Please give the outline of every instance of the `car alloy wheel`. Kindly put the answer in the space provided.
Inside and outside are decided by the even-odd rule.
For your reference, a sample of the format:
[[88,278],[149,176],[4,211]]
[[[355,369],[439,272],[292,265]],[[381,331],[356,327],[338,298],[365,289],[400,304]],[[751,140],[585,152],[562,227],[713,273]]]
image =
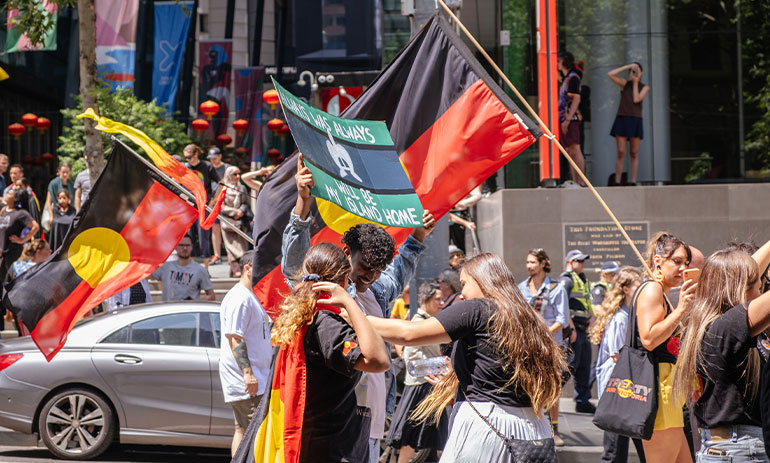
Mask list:
[[96,457],[105,451],[112,442],[115,431],[114,419],[111,408],[100,396],[90,391],[82,389],[72,389],[60,393],[50,398],[42,410],[39,421],[39,429],[42,440],[48,449],[60,458],[84,460]]

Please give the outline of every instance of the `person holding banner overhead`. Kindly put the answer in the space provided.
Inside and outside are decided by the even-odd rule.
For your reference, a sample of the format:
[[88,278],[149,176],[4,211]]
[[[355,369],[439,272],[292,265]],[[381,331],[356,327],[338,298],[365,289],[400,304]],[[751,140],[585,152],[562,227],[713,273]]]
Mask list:
[[[366,315],[389,318],[391,304],[403,291],[405,285],[412,278],[419,258],[425,249],[423,241],[436,224],[430,212],[425,211],[423,215],[424,228],[416,228],[399,249],[395,257],[395,240],[380,226],[370,223],[359,224],[349,229],[342,238],[342,247],[351,264],[350,280],[352,284],[348,285],[348,292]],[[300,266],[310,246],[310,227],[312,220],[310,216],[311,189],[314,185],[313,174],[305,165],[301,153],[297,161],[297,173],[295,177],[298,194],[296,204],[283,235],[282,248],[282,268],[284,276],[290,280],[299,275]],[[376,462],[379,455],[379,444],[384,435],[385,415],[393,413],[395,398],[395,383],[390,369],[387,373],[367,373],[358,385],[366,389],[372,417],[369,445],[371,462]]]

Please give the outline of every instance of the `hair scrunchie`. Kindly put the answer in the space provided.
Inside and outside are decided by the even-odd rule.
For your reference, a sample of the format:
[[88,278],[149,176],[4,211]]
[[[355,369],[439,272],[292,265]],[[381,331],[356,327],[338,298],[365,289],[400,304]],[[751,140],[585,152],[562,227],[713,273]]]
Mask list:
[[313,273],[310,274],[304,274],[302,278],[303,282],[307,281],[311,281],[316,282],[321,280],[320,275]]

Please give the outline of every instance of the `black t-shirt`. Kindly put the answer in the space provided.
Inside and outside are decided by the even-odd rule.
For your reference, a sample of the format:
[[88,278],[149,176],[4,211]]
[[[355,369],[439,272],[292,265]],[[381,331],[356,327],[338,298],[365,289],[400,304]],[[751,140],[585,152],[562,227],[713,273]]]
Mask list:
[[4,207],[0,214],[0,241],[3,245],[3,255],[12,261],[17,259],[21,254],[24,245],[22,245],[11,242],[9,238],[14,235],[21,238],[21,233],[27,224],[31,222],[33,219],[29,212],[23,209],[15,209],[9,212]]
[[320,310],[309,327],[304,340],[307,370],[306,393],[306,402],[304,414],[300,458],[300,462],[363,462],[368,460],[368,444],[371,422],[371,414],[366,397],[357,397],[355,390],[362,373],[353,368],[361,354],[355,331],[341,317],[327,310]]
[[[505,373],[496,353],[494,345],[490,344],[490,335],[488,329],[488,323],[496,308],[496,304],[484,299],[474,299],[466,301],[459,301],[444,309],[435,316],[453,341],[452,362],[461,387],[470,401],[491,402],[500,405],[522,407],[531,407],[531,400],[521,387],[516,384],[500,390],[510,378],[510,373]],[[455,401],[466,400],[459,389]]]
[[756,337],[751,337],[747,316],[747,309],[743,304],[730,309],[713,322],[706,332],[701,345],[702,362],[698,363],[698,375],[703,386],[703,392],[695,405],[694,410],[700,427],[709,428],[734,424],[761,425],[758,399],[750,400],[746,393],[746,378],[744,374],[747,359],[750,351],[756,348]]
[[189,168],[194,171],[203,183],[207,197],[207,201],[212,198],[212,181],[215,185],[220,181],[220,177],[216,170],[210,162],[206,161],[200,161],[196,166],[189,165]]

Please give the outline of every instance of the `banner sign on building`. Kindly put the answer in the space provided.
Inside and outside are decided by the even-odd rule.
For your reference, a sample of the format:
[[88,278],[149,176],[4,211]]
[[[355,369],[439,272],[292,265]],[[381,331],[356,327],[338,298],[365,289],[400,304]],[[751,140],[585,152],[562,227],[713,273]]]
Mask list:
[[194,6],[194,2],[177,2],[154,2],[154,44],[153,67],[152,97],[160,107],[166,104],[169,114],[173,112],[179,79],[179,72],[183,59],[188,32]]
[[229,107],[232,63],[232,40],[200,40],[199,45],[199,104],[211,100],[219,104],[219,112],[213,116],[209,128],[204,134],[203,138],[213,140],[216,136],[227,132],[229,113]]
[[235,145],[247,148],[247,162],[258,162],[262,156],[262,105],[263,83],[265,76],[264,67],[249,67],[247,68],[235,68],[235,104],[236,118],[246,120],[249,124],[248,129],[242,134],[236,133]]
[[118,2],[111,0],[95,0],[94,4],[96,19],[96,50],[97,76],[105,81],[113,90],[123,87],[133,88],[135,77],[136,33],[138,14],[139,0],[125,0]]
[[321,94],[322,110],[334,116],[338,116],[354,102],[364,91],[364,87],[334,87],[332,88],[321,88]]
[[311,190],[313,195],[336,204],[347,211],[370,221],[389,226],[414,228],[423,226],[423,207],[399,159],[385,122],[345,119],[330,115],[306,104],[289,93],[273,79],[293,137],[305,160],[305,164],[312,171],[315,185]]
[[45,10],[46,20],[53,23],[53,27],[48,31],[42,39],[42,43],[33,45],[25,32],[22,32],[18,25],[20,13],[18,9],[9,9],[7,15],[7,30],[5,50],[6,53],[29,51],[35,51],[56,50],[57,46],[57,30],[58,8],[56,3],[43,0],[42,5]]

